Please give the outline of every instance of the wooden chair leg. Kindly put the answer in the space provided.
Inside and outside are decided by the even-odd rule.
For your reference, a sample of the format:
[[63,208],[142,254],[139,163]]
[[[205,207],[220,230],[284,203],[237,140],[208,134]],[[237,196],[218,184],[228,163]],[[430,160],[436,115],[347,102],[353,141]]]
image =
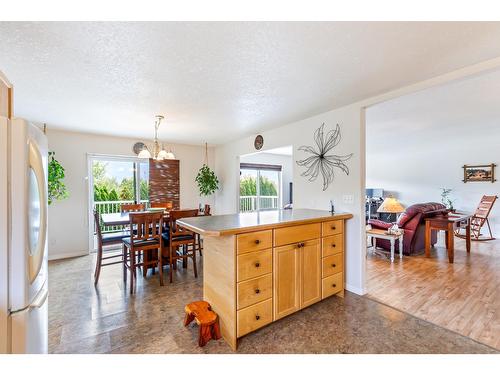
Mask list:
[[170,246],[169,251],[169,273],[170,283],[174,282],[173,281],[173,255],[172,246]]
[[192,256],[193,263],[194,275],[196,279],[197,277],[197,272],[196,255],[196,248],[193,248],[193,258]]
[[[157,262],[158,270],[160,281],[160,286],[164,286],[163,275],[163,268],[161,252],[161,248],[162,247],[158,248],[158,258]],[[154,272],[154,267],[153,270]]]
[[219,340],[221,337],[219,321],[218,316],[217,319],[213,325],[212,326],[212,338],[216,340]]
[[102,255],[103,257],[102,251],[103,253],[102,244],[98,245],[97,257],[96,258],[96,264],[94,276],[94,285],[96,286],[98,282],[100,274],[102,262]]
[[123,280],[126,285],[127,279],[127,248],[123,243],[122,245],[122,249],[123,267]]
[[135,260],[136,254],[134,254],[132,247],[130,250],[130,294],[133,294],[134,292],[134,288],[135,286],[134,281],[136,273]]

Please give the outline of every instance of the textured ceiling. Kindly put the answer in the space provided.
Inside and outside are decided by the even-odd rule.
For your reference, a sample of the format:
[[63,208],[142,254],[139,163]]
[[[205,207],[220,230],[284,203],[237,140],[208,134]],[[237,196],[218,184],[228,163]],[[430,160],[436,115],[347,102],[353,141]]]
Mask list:
[[330,23],[203,23],[167,22],[145,23],[11,23],[1,22],[0,27],[0,68],[15,85],[15,115],[39,122],[46,122],[50,127],[79,131],[137,137],[152,137],[154,114],[166,114],[166,119],[160,130],[160,138],[167,141],[218,144],[320,113],[349,103],[500,55],[500,23],[390,23],[386,22]]
[[[423,145],[436,145],[442,148],[444,156],[447,149],[454,147],[467,148],[472,138],[476,143],[479,139],[491,141],[498,147],[500,128],[499,124],[500,114],[499,96],[500,90],[500,70],[473,77],[455,81],[451,83],[421,91],[379,104],[368,108],[366,117],[367,127],[366,135],[367,141],[367,154],[372,155],[377,153],[390,155],[388,151],[402,151],[407,154],[417,155],[424,149]],[[491,147],[485,141],[484,148]]]

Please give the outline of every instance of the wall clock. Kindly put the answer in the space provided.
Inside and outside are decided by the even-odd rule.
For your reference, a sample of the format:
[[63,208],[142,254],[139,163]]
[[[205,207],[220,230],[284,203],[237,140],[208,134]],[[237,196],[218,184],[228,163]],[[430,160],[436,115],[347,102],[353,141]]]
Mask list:
[[133,152],[137,155],[147,146],[142,142],[136,142],[133,146]]
[[260,150],[263,146],[264,142],[262,135],[257,135],[254,141],[254,146],[256,150]]

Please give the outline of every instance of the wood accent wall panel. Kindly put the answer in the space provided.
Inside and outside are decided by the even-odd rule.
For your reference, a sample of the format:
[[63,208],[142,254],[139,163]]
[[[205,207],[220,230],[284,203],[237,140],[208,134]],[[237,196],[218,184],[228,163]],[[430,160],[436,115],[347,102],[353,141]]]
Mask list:
[[180,210],[180,165],[179,160],[164,160],[160,161],[152,159],[149,160],[149,184],[150,188],[149,193],[149,199],[151,203],[173,202],[173,209]]

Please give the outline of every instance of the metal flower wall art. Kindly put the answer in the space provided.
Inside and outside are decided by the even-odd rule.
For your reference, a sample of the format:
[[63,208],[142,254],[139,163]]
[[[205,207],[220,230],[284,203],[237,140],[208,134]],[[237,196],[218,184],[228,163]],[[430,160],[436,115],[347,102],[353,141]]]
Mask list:
[[310,146],[301,146],[298,150],[306,152],[312,155],[305,159],[296,161],[299,166],[308,168],[300,175],[308,178],[311,183],[316,180],[321,172],[323,179],[323,190],[324,192],[333,181],[335,176],[335,168],[338,168],[348,175],[349,169],[345,162],[351,158],[354,154],[343,155],[329,154],[341,141],[341,135],[340,126],[337,124],[334,130],[329,130],[325,137],[324,130],[325,125],[324,123],[314,132],[314,138],[317,148]]

